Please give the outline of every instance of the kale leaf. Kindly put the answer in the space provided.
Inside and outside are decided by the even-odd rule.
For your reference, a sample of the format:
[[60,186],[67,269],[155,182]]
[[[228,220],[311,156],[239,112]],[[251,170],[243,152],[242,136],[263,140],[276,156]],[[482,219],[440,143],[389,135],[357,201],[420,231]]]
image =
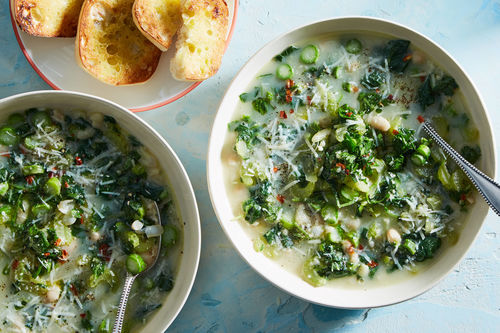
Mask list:
[[384,98],[379,94],[375,92],[361,92],[358,96],[358,100],[360,103],[360,111],[363,113],[369,113],[375,110],[378,114],[382,111],[382,107],[390,104],[392,102],[388,98]]
[[328,241],[324,241],[317,247],[317,258],[320,263],[314,266],[315,271],[322,277],[328,278],[328,279],[341,277],[354,274],[355,273],[354,266],[343,252],[341,244],[333,243]]
[[417,140],[414,135],[415,131],[411,129],[404,128],[400,128],[394,131],[394,135],[392,144],[395,151],[399,154],[408,154],[412,152],[416,149]]
[[479,146],[467,146],[467,145],[462,148],[460,152],[463,157],[468,161],[473,164],[477,162],[481,155],[481,150]]
[[229,124],[229,130],[237,132],[237,136],[238,140],[241,140],[246,143],[248,148],[251,148],[255,144],[259,142],[258,135],[261,131],[262,127],[258,125],[254,122],[250,120],[250,117],[245,116],[239,121],[234,121]]
[[283,61],[284,58],[296,51],[300,49],[292,45],[287,48],[273,58],[275,61],[279,61],[279,62]]
[[384,51],[385,57],[388,62],[388,66],[391,71],[398,73],[402,73],[407,68],[411,61],[411,57],[406,57],[409,55],[408,50],[411,41],[405,40],[392,40],[388,42],[386,47]]
[[370,90],[375,90],[379,88],[385,80],[385,75],[381,72],[377,70],[373,70],[373,71],[369,73],[367,72],[363,77],[361,80],[361,84],[366,88]]
[[[454,94],[454,90],[458,88],[458,85],[454,79],[454,78],[448,75],[443,76],[440,80],[435,80],[435,75],[430,73],[426,78],[423,84],[418,88],[417,95],[417,101],[421,106],[424,110],[428,106],[432,105],[435,102],[436,98],[443,94],[447,96],[451,96]],[[433,85],[433,81],[436,83]]]
[[289,248],[293,246],[293,241],[288,235],[283,232],[283,228],[284,229],[280,223],[278,223],[278,224],[269,229],[263,236],[267,243],[271,245],[276,244],[281,244],[284,248]]

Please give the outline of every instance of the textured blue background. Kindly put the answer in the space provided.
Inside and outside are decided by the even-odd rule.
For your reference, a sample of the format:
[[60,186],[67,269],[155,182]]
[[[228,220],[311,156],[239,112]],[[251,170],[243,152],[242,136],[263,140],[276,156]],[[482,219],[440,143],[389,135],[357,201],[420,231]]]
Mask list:
[[[184,308],[168,332],[280,332],[284,331],[323,332],[336,330],[348,332],[500,332],[500,222],[491,212],[474,245],[465,258],[446,279],[429,292],[408,302],[379,309],[350,311],[325,308],[307,303],[283,293],[256,274],[235,252],[221,231],[210,204],[205,177],[206,155],[209,130],[220,99],[232,78],[249,57],[271,39],[293,28],[316,20],[349,15],[363,15],[384,18],[406,25],[428,36],[441,45],[459,61],[476,84],[483,97],[492,119],[496,140],[500,143],[500,95],[499,91],[500,67],[500,0],[473,1],[459,0],[434,1],[428,0],[413,1],[319,0],[294,1],[290,0],[241,0],[238,18],[232,41],[223,61],[223,66],[216,76],[206,81],[185,97],[167,106],[139,114],[164,136],[176,151],[188,171],[197,195],[202,222],[203,236],[200,269],[192,292]],[[11,28],[7,1],[2,1],[0,8],[0,98],[22,92],[49,88],[31,68],[20,51]]]

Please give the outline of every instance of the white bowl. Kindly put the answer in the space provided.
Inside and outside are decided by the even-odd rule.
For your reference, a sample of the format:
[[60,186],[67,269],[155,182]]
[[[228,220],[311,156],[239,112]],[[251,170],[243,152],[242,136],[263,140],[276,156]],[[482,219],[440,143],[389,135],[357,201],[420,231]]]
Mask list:
[[410,40],[412,45],[424,51],[438,64],[456,80],[474,117],[475,122],[480,132],[480,145],[482,152],[482,158],[479,167],[487,174],[494,177],[496,168],[495,146],[488,117],[480,96],[469,78],[453,58],[444,50],[426,37],[406,27],[384,20],[365,17],[347,17],[321,21],[298,28],[283,35],[270,42],[255,54],[243,67],[233,80],[222,101],[214,121],[209,144],[207,167],[208,188],[215,212],[224,231],[240,254],[252,268],[269,281],[286,292],[308,301],[322,305],[343,308],[369,308],[387,305],[407,300],[427,291],[445,277],[462,258],[474,241],[488,212],[488,206],[477,196],[478,202],[470,209],[457,243],[432,260],[429,266],[414,277],[389,285],[355,289],[330,286],[315,288],[303,280],[297,275],[285,270],[276,262],[255,251],[251,240],[241,222],[237,222],[228,199],[230,195],[224,185],[224,175],[221,155],[227,131],[227,124],[231,121],[239,100],[238,96],[246,90],[258,71],[276,55],[291,44],[329,33],[381,33],[388,36]]
[[17,95],[0,100],[0,110],[1,118],[5,119],[9,113],[22,111],[34,107],[43,107],[58,108],[69,111],[73,110],[95,112],[97,111],[115,118],[125,131],[137,137],[145,147],[156,154],[157,159],[168,179],[169,187],[173,194],[183,226],[182,254],[173,288],[163,305],[152,317],[142,331],[147,332],[162,332],[170,325],[182,308],[191,290],[197,272],[200,254],[201,240],[201,233],[198,209],[194,193],[188,176],[180,161],[168,143],[150,126],[134,114],[119,105],[97,97],[80,93],[64,91],[36,91]]

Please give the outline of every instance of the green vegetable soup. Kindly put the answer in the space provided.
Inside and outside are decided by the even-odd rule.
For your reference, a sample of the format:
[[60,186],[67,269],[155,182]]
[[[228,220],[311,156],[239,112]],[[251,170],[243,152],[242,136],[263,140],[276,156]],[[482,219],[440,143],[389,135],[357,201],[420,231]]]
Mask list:
[[[167,188],[167,180],[154,156],[134,137],[127,134],[113,118],[97,113],[64,112],[50,109],[31,109],[13,114],[0,126],[0,269],[0,332],[111,332],[126,271],[135,274],[144,271],[153,260],[158,248],[159,236],[163,234],[161,254],[156,265],[140,276],[133,288],[127,311],[124,332],[138,332],[153,312],[160,307],[174,283],[182,245],[180,239],[181,225],[172,195]],[[156,203],[161,211],[162,225],[157,225]]]
[[476,163],[481,156],[478,140],[479,134],[464,102],[456,81],[408,41],[363,34],[348,36],[329,36],[292,45],[263,67],[247,90],[240,95],[240,103],[229,127],[226,144],[222,156],[228,177],[226,183],[235,215],[239,217],[253,240],[255,248],[316,287],[334,280],[362,286],[377,281],[390,283],[418,272],[446,247],[452,246],[459,236],[460,225],[475,197],[473,188],[462,172],[421,130],[424,119],[432,123],[441,135],[471,162]]

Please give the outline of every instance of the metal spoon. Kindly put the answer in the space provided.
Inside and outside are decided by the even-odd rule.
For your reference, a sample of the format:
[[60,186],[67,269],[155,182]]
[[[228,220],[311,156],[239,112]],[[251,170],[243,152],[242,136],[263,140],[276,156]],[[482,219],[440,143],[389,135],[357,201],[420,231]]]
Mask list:
[[456,151],[441,137],[437,133],[433,127],[426,121],[423,125],[423,128],[428,135],[455,161],[472,182],[487,203],[496,214],[500,216],[500,185],[482,172],[464,158]]
[[[120,333],[122,330],[123,323],[127,305],[127,303],[132,286],[136,278],[141,274],[146,272],[153,267],[156,263],[158,259],[161,247],[161,234],[158,238],[158,243],[157,250],[154,257],[154,260],[145,270],[138,274],[133,275],[127,271],[127,273],[124,285],[120,299],[118,310],[113,328],[112,333]],[[156,212],[156,224],[161,225],[161,219],[159,209],[155,201],[154,205]]]

